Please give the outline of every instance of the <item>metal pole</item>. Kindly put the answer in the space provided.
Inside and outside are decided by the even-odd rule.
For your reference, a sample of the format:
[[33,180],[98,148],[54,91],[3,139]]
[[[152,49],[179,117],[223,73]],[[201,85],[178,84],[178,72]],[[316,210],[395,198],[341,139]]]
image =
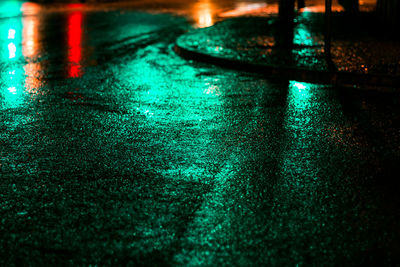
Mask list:
[[295,11],[294,13],[295,0],[280,0],[279,3],[279,18],[280,30],[279,28],[277,43],[282,46],[288,48],[292,47],[293,41],[293,35],[294,19]]
[[325,0],[325,31],[324,49],[326,58],[328,61],[328,65],[331,61],[331,30],[332,8],[331,10],[332,4],[332,0]]

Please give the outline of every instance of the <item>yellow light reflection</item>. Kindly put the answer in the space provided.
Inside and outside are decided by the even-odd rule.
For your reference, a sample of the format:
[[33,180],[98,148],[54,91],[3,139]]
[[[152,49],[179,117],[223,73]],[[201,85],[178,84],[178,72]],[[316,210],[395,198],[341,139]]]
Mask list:
[[208,0],[202,0],[195,4],[193,8],[194,14],[194,18],[196,22],[196,26],[200,28],[203,28],[211,26],[214,24],[215,7],[213,3],[212,3]]

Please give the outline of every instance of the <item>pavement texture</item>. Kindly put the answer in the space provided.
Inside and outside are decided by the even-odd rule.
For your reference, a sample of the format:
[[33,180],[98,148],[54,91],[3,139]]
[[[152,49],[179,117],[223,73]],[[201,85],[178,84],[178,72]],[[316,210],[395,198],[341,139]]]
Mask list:
[[181,58],[173,49],[177,38],[197,26],[192,21],[175,13],[152,12],[126,8],[102,9],[101,5],[59,5],[53,8],[12,1],[8,13],[15,15],[0,19],[0,266],[323,266],[395,266],[400,264],[400,198],[397,185],[400,168],[400,95],[398,91],[384,91],[308,83],[218,67]]
[[346,14],[342,12],[332,14],[332,22],[331,57],[326,57],[324,50],[325,18],[323,13],[308,12],[306,9],[296,15],[293,31],[293,44],[289,49],[276,44],[284,29],[278,24],[276,16],[264,17],[241,17],[226,20],[207,28],[194,30],[179,37],[176,42],[176,51],[184,57],[237,69],[256,72],[272,76],[278,76],[293,79],[330,84],[366,85],[400,87],[400,41],[396,34],[385,31],[383,26],[378,24],[373,13]]

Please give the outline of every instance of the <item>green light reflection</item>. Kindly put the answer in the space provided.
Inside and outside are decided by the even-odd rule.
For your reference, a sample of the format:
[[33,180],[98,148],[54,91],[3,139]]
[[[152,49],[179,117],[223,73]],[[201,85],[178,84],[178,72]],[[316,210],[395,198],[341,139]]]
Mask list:
[[[128,74],[132,76],[126,79],[129,83],[140,86],[143,90],[135,96],[137,98],[135,102],[136,106],[132,107],[136,112],[146,116],[155,118],[169,111],[162,108],[167,101],[171,107],[171,105],[176,106],[175,112],[179,112],[181,116],[188,118],[195,115],[197,121],[201,121],[201,116],[198,114],[186,114],[188,107],[182,106],[174,100],[174,96],[179,95],[180,98],[190,98],[194,100],[203,100],[206,94],[208,96],[213,93],[207,89],[210,88],[216,88],[205,81],[205,83],[195,88],[180,84],[176,81],[170,86],[167,81],[169,81],[170,77],[166,77],[164,73],[144,60],[139,60],[132,62],[134,66],[129,68],[135,68],[135,75],[133,76],[130,71],[127,69],[122,75]],[[180,78],[180,80],[189,80],[194,78],[196,72],[192,68],[187,68]],[[171,64],[175,64],[174,63],[171,59]],[[147,56],[150,57],[151,53]]]
[[[319,203],[317,191],[323,184],[320,176],[320,167],[318,164],[318,158],[320,154],[318,146],[321,141],[320,131],[323,127],[322,122],[324,114],[321,111],[321,99],[318,97],[322,86],[294,81],[290,81],[288,88],[287,104],[285,117],[283,126],[286,132],[287,145],[283,151],[282,157],[281,174],[281,179],[277,182],[275,203],[277,203],[277,211],[279,215],[279,225],[282,225],[286,231],[282,233],[283,237],[300,242],[306,243],[313,247],[318,247],[319,240],[314,237],[314,233],[322,230],[321,226],[326,220],[325,215],[319,211],[327,209],[323,204]],[[286,256],[296,262],[300,262],[304,259],[294,253],[290,253]],[[279,227],[275,231],[283,231]]]
[[299,24],[296,28],[294,34],[294,44],[299,45],[310,46],[315,44],[313,37],[313,36],[304,24]]
[[0,107],[7,108],[15,108],[21,105],[23,101],[23,84],[24,74],[21,69],[15,69],[9,71],[5,73],[2,78],[3,85],[1,94]]
[[285,176],[289,174],[290,179],[285,181],[290,184],[292,183],[298,185],[303,183],[305,176],[315,180],[312,161],[314,156],[312,149],[315,135],[318,131],[318,101],[316,101],[314,93],[316,89],[312,84],[290,81],[285,122],[285,127],[288,136],[289,144],[284,154],[283,171]]
[[[3,44],[1,47],[1,59],[5,67],[2,71],[1,79],[0,98],[0,108],[15,108],[21,105],[23,101],[24,90],[23,87],[25,75],[24,74],[22,62],[18,62],[22,57],[22,47],[21,43],[22,31],[22,23],[21,18],[8,19],[8,23],[3,23],[0,29],[0,40]],[[6,6],[8,11],[11,13],[20,14],[20,9],[21,5],[13,2],[11,5],[8,1],[8,6],[3,3],[2,7]]]
[[10,0],[8,1],[1,1],[0,4],[0,17],[4,18],[8,18],[17,16],[21,14],[21,8],[23,3],[22,1]]
[[[194,180],[204,178],[205,172],[208,176],[209,167],[197,163],[209,151],[206,146],[210,143],[212,138],[209,134],[207,122],[211,121],[217,114],[214,109],[218,109],[222,94],[219,87],[218,79],[209,77],[197,78],[199,71],[195,68],[185,65],[185,61],[175,55],[160,55],[153,46],[143,50],[146,59],[141,58],[132,61],[114,75],[124,82],[124,88],[137,88],[135,94],[122,90],[115,93],[128,94],[131,98],[129,110],[136,116],[146,117],[146,127],[154,127],[154,136],[150,143],[163,144],[164,150],[168,151],[169,157],[180,159],[172,161],[162,173],[167,177],[173,177]],[[189,144],[185,143],[187,139],[194,140]],[[160,152],[160,157],[167,152]],[[180,155],[185,155],[185,158],[180,158]],[[151,63],[158,62],[157,66]]]
[[289,86],[288,105],[288,127],[293,128],[298,128],[304,126],[304,122],[310,121],[311,117],[307,113],[312,111],[312,109],[315,104],[312,100],[313,95],[310,84],[293,81],[291,81]]

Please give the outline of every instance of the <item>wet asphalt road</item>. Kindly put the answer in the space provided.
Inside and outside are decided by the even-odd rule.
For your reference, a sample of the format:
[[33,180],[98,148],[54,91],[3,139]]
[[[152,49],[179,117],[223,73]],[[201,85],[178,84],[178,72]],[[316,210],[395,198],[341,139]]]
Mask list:
[[7,2],[9,10],[0,21],[1,55],[0,72],[0,265],[112,265],[259,266],[329,265],[364,266],[369,264],[393,266],[400,263],[399,200],[397,182],[399,170],[400,128],[399,93],[349,88],[336,88],[292,81],[279,81],[183,60],[173,52],[173,43],[178,36],[196,24],[196,19],[162,13],[80,6],[58,6],[49,11],[32,4]]

